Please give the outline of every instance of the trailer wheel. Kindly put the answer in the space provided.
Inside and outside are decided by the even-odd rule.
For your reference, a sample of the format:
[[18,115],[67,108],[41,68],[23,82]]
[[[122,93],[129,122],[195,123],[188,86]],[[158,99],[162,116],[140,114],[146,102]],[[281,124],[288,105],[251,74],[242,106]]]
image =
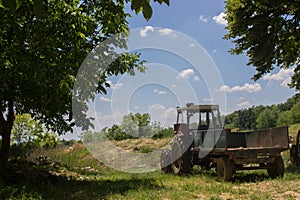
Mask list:
[[283,157],[279,156],[277,158],[276,156],[274,163],[269,164],[268,167],[267,171],[270,177],[273,178],[279,177],[283,177],[285,169],[284,167],[284,163],[282,158]]
[[172,160],[172,167],[174,174],[187,174],[191,173],[193,165],[192,164],[192,152],[190,152],[190,145],[188,139],[183,137],[177,137],[177,136],[173,139],[172,146],[172,150],[171,154]]
[[222,157],[218,159],[217,164],[217,168],[216,166],[217,171],[217,175],[220,180],[229,181],[231,178],[233,174],[233,163],[226,157]]
[[161,165],[161,170],[165,173],[171,173],[172,171],[171,156],[171,150],[167,149],[163,149],[161,153],[160,163]]

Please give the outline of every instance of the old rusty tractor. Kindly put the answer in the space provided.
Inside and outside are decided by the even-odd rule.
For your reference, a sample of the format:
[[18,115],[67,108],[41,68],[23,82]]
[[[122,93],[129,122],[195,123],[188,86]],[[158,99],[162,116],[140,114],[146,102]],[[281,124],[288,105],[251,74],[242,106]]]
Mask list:
[[223,129],[220,118],[219,105],[195,105],[191,103],[185,107],[177,108],[177,121],[174,125],[174,131],[175,135],[171,143],[170,149],[164,149],[161,153],[161,168],[164,173],[185,174],[191,173],[194,165],[198,165],[203,169],[215,168],[219,179],[226,181],[230,180],[236,171],[241,170],[266,169],[270,177],[274,178],[279,176],[283,176],[285,169],[281,153],[289,148],[288,131],[287,127],[283,127],[247,132],[232,132],[227,129]]

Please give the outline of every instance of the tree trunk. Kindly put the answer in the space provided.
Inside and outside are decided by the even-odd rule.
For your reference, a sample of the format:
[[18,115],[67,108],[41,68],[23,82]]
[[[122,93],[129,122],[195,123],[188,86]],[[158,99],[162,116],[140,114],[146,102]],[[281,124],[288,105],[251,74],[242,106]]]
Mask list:
[[[11,132],[6,128],[1,128],[3,132],[2,133],[2,143],[0,151],[0,169],[2,172],[7,168],[9,155],[10,143],[10,138]],[[4,129],[6,130],[3,130]]]
[[7,105],[7,109],[6,118],[4,117],[5,113],[2,112],[0,116],[0,133],[2,137],[2,143],[0,151],[0,175],[5,175],[5,172],[8,166],[9,153],[10,145],[11,130],[12,130],[14,119],[13,101],[11,100],[9,100],[6,105]]

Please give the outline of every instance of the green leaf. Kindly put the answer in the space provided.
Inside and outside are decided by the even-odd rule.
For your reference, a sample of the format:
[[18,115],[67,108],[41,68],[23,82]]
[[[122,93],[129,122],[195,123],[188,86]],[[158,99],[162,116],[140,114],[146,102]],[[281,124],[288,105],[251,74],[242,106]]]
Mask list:
[[11,10],[12,11],[16,11],[16,9],[17,5],[16,0],[2,0],[2,5],[7,8]]
[[169,7],[169,0],[154,0],[154,2],[159,2],[159,4],[166,3]]
[[43,17],[42,16],[43,10],[43,0],[33,0],[33,4],[34,6],[33,11],[35,15],[39,18]]
[[132,0],[131,6],[131,10],[134,10],[136,13],[137,14],[141,11],[142,3],[142,1],[138,0]]
[[79,34],[77,35],[83,39],[85,39],[85,35],[81,32],[76,33]]
[[151,6],[149,4],[145,3],[143,5],[143,12],[142,10],[144,18],[148,21],[149,21],[152,16],[153,12]]
[[16,10],[18,10],[22,3],[21,0],[16,0]]

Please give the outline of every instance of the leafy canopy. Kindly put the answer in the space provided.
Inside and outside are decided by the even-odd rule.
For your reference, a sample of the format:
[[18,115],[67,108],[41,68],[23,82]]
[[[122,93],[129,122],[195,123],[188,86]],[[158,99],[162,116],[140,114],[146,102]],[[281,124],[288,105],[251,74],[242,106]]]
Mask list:
[[[138,15],[141,11],[146,20],[149,20],[152,16],[153,12],[152,8],[150,4],[150,0],[125,0],[126,3],[131,3],[131,9],[134,10]],[[21,5],[23,0],[0,0],[0,8],[4,8],[9,9],[12,11],[16,11]],[[43,7],[43,0],[32,0],[33,6],[34,4],[33,11],[37,16],[41,16],[42,15]],[[170,4],[169,0],[154,0],[154,2],[158,2],[160,4],[164,3],[168,5]],[[123,0],[118,0],[117,3],[123,3]]]
[[[16,113],[29,113],[40,119],[50,127],[60,133],[71,130],[71,122],[74,117],[71,112],[72,90],[77,72],[86,55],[99,43],[119,33],[128,33],[129,31],[126,19],[129,15],[124,10],[126,1],[100,0],[95,1],[83,0],[50,0],[46,1],[40,0],[1,0],[0,5],[0,52],[0,110],[4,112],[9,106],[9,102],[13,105]],[[144,70],[138,54],[123,54],[104,71],[98,79],[98,92],[105,93],[108,85],[104,82],[108,76],[131,72],[136,68]],[[126,47],[126,38],[120,38],[114,45],[120,48]],[[134,10],[145,5],[138,4],[133,0]]]
[[[140,62],[138,53],[116,55],[116,49],[126,48],[126,36],[130,32],[126,19],[130,15],[125,12],[125,3],[135,4],[132,7],[137,13],[140,9],[147,20],[152,16],[152,9],[149,9],[150,0],[144,0],[137,4],[137,0],[9,0],[0,0],[0,101],[0,134],[1,138],[0,159],[0,175],[5,175],[5,169],[8,163],[11,133],[16,114],[29,113],[35,119],[39,119],[41,123],[46,124],[48,129],[52,129],[60,134],[71,130],[75,120],[80,127],[86,127],[90,125],[90,119],[86,118],[87,102],[96,92],[105,93],[108,86],[106,82],[107,77],[125,73],[134,74],[135,69],[144,71],[143,61]],[[82,113],[78,115],[72,115],[72,97],[80,92],[73,90],[76,75],[87,55],[99,44],[120,33],[125,37],[117,37],[112,43],[106,42],[106,48],[109,56],[116,59],[105,66],[100,73],[93,74],[93,79],[86,81],[86,86],[95,85],[98,87],[93,91],[88,91],[88,95],[80,99]],[[159,3],[168,3],[168,0],[158,0]]]
[[294,68],[294,72],[290,86],[300,90],[300,26],[300,11],[299,0],[226,0],[226,18],[228,22],[227,28],[229,32],[225,37],[225,39],[232,39],[235,46],[231,51],[231,53],[238,54],[245,52],[249,58],[249,63],[247,64],[256,67],[257,73],[253,78],[255,80],[261,78],[264,74],[268,73],[277,66],[281,68]]

